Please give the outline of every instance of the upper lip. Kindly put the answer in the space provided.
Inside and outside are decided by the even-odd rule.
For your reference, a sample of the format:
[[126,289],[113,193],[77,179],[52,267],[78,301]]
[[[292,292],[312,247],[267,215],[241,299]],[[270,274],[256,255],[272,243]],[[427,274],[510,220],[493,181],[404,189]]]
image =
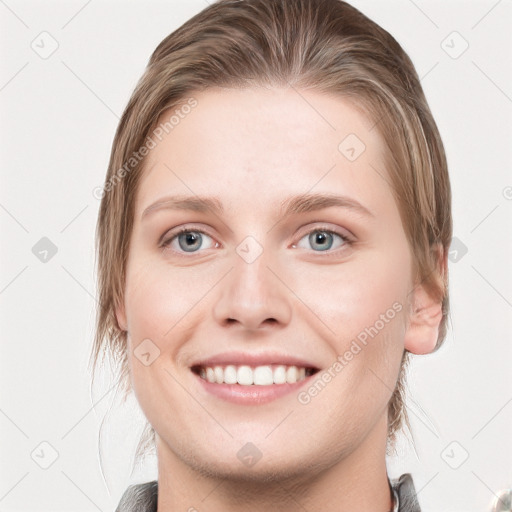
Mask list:
[[235,351],[231,352],[225,352],[206,358],[202,358],[193,363],[190,367],[199,366],[208,367],[233,365],[237,366],[244,365],[252,366],[275,365],[279,365],[294,366],[319,369],[319,366],[306,359],[286,354],[276,352],[256,353],[240,352]]

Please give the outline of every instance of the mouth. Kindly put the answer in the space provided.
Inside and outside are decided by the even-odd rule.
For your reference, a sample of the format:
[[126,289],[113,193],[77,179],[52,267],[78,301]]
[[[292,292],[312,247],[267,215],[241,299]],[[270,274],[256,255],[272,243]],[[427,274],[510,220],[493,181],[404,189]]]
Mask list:
[[272,365],[253,366],[245,365],[222,365],[208,366],[196,365],[191,367],[192,372],[199,376],[202,379],[212,384],[223,384],[245,386],[267,386],[289,384],[294,384],[302,381],[318,372],[318,368],[292,365],[284,365],[274,364]]
[[208,395],[239,405],[260,405],[268,403],[282,397],[298,392],[300,388],[308,383],[319,370],[315,367],[279,364],[269,364],[258,366],[228,364],[224,365],[217,364],[209,366],[205,365],[195,365],[190,368],[202,389]]

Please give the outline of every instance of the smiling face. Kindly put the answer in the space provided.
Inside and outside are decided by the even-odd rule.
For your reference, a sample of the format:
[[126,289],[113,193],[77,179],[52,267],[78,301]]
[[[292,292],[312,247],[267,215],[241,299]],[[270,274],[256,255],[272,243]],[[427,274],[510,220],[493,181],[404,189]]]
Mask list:
[[[375,462],[375,451],[384,457],[387,428],[387,405],[396,383],[409,327],[412,257],[384,164],[385,146],[372,121],[344,99],[316,92],[257,88],[241,90],[212,88],[194,95],[198,105],[173,128],[149,154],[136,198],[134,226],[129,251],[124,304],[115,311],[120,326],[127,331],[131,378],[138,401],[157,434],[159,461],[169,467],[185,466],[211,474],[252,478],[319,471],[355,456]],[[208,383],[215,365],[223,369],[230,363],[237,366],[286,366],[279,371],[294,380],[290,366],[297,365],[299,380],[308,366],[317,372],[295,384],[251,385]],[[261,459],[251,468],[237,452],[249,442],[261,452]],[[252,373],[246,367],[239,375],[249,377],[271,375],[267,368]],[[313,201],[293,200],[303,195],[314,195]],[[218,369],[213,378],[229,374]],[[210,198],[206,208],[198,199]],[[251,444],[243,449],[254,455]]]

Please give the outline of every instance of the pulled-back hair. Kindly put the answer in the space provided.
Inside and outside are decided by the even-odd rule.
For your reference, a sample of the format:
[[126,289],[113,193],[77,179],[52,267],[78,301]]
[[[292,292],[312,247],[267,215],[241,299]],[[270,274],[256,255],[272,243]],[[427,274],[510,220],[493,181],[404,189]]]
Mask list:
[[[413,276],[415,284],[422,283],[433,297],[442,302],[443,313],[436,350],[445,338],[448,309],[448,278],[444,262],[452,234],[451,195],[446,159],[441,139],[411,60],[393,37],[354,7],[340,0],[220,0],[201,11],[164,39],[155,50],[125,109],[115,134],[98,217],[96,239],[99,306],[94,344],[91,359],[96,370],[101,355],[109,354],[119,371],[119,384],[126,396],[130,391],[126,331],[120,330],[115,313],[116,305],[123,304],[127,257],[134,217],[134,203],[146,159],[130,160],[144,144],[164,111],[180,107],[194,93],[216,86],[242,89],[259,85],[314,90],[337,95],[350,101],[370,118],[386,144],[385,165],[413,257]],[[404,350],[399,378],[388,406],[388,440],[391,445],[404,422],[409,426],[405,405],[405,373],[409,352]],[[154,431],[147,425],[150,436],[154,441]]]

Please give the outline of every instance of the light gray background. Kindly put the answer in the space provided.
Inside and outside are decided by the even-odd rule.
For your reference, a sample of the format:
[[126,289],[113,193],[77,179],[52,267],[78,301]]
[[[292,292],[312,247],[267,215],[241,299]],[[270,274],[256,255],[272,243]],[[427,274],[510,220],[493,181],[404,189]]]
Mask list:
[[[0,0],[2,65],[0,70],[1,156],[0,224],[2,229],[0,292],[1,329],[0,460],[0,511],[113,511],[127,484],[156,477],[154,458],[130,475],[131,463],[142,419],[135,403],[117,404],[108,372],[91,393],[87,365],[92,339],[95,313],[94,232],[99,202],[91,192],[103,183],[115,128],[126,103],[154,48],[165,36],[207,5],[205,1],[29,1]],[[453,190],[454,235],[461,241],[450,263],[451,327],[444,347],[434,355],[414,357],[409,376],[409,407],[416,447],[401,437],[399,456],[388,461],[390,476],[412,472],[423,512],[487,511],[497,491],[512,485],[512,395],[511,372],[512,293],[511,260],[512,188],[511,161],[512,88],[510,63],[512,58],[511,1],[357,1],[353,4],[393,34],[413,59],[446,147]],[[59,251],[45,263],[31,250],[45,236]],[[101,444],[105,457],[102,476],[98,456],[98,431],[108,407],[114,408],[103,426]],[[59,48],[50,56],[45,55],[55,39]],[[198,497],[197,510],[207,510],[207,502]],[[46,470],[40,466],[49,464],[55,451],[59,457]],[[469,251],[460,252],[461,242]]]

